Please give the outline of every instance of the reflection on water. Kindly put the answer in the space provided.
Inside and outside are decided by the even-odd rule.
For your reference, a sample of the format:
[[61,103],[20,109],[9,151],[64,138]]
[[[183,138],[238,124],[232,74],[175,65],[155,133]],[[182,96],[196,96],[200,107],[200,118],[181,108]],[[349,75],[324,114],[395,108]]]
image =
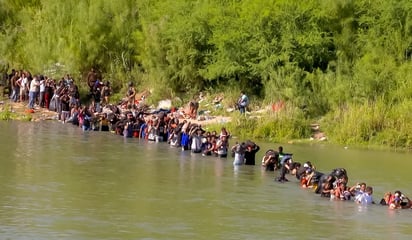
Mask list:
[[[233,166],[231,158],[222,159],[185,152],[162,143],[156,143],[124,138],[107,133],[95,132],[83,132],[76,128],[56,122],[31,123],[27,122],[0,122],[0,149],[2,153],[0,173],[0,234],[2,239],[295,239],[346,239],[350,238],[365,239],[408,239],[412,233],[409,226],[412,210],[392,211],[378,205],[365,207],[349,202],[331,201],[321,198],[310,190],[299,188],[296,181],[280,183],[274,181],[274,173],[262,171],[261,166]],[[364,181],[373,186],[375,201],[379,201],[384,192],[400,189],[411,195],[408,154],[347,149],[332,146],[284,145],[285,151],[294,153],[295,159],[302,162],[309,160],[315,163],[321,171],[327,172],[336,167],[344,167],[348,170],[350,183]],[[257,159],[261,158],[265,149],[278,147],[267,143],[260,143],[262,151],[257,153]]]

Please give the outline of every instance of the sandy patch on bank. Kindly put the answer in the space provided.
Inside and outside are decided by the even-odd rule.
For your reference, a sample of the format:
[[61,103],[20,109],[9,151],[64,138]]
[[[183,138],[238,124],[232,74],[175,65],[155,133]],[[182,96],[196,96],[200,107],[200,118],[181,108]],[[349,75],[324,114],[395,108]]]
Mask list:
[[220,124],[224,124],[227,123],[231,121],[231,117],[221,116],[211,116],[206,119],[202,120],[195,119],[197,120],[188,119],[186,119],[192,123],[193,123],[201,125]]
[[29,118],[33,121],[49,120],[53,120],[57,119],[57,113],[53,111],[51,111],[47,110],[49,109],[36,107],[33,111],[30,111],[27,103],[17,103],[8,100],[0,102],[0,111],[5,111],[6,109],[4,108],[9,108],[8,110],[17,115],[17,119]]
[[[57,113],[53,111],[47,110],[49,109],[36,107],[32,113],[28,108],[27,103],[17,103],[8,100],[0,102],[0,111],[4,111],[7,106],[12,113],[17,115],[17,119],[29,118],[33,121],[52,120],[57,120]],[[217,124],[224,124],[231,121],[231,117],[221,116],[200,116],[196,119],[186,119],[186,120],[196,124],[202,125]],[[185,120],[183,117],[181,121]]]

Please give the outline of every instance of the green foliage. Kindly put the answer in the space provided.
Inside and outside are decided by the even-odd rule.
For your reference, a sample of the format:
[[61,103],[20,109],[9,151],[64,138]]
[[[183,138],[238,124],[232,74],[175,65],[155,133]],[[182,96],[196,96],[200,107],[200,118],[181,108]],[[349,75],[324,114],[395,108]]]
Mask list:
[[27,114],[21,115],[22,116],[18,119],[24,121],[28,121],[29,122],[33,119],[31,114],[29,113],[25,113]]
[[333,137],[332,141],[336,141],[340,143],[349,144],[361,143],[373,141],[376,137],[378,133],[382,132],[386,127],[386,123],[388,116],[389,107],[385,103],[383,99],[379,99],[377,102],[365,102],[361,104],[350,104],[341,108],[328,116],[328,122],[325,126],[326,131],[330,133]]
[[[0,4],[0,62],[8,67],[29,69],[33,73],[43,73],[58,78],[67,73],[72,73],[84,94],[88,91],[84,78],[92,65],[102,72],[102,78],[111,82],[115,95],[111,98],[115,103],[123,97],[127,82],[134,82],[139,92],[150,89],[151,97],[148,102],[153,104],[162,99],[172,99],[175,104],[183,104],[202,91],[225,93],[224,106],[232,106],[239,96],[240,89],[246,91],[252,101],[251,110],[273,103],[284,102],[292,108],[287,110],[288,115],[233,122],[235,130],[253,133],[255,137],[268,137],[272,139],[303,137],[308,136],[306,125],[319,119],[328,127],[328,138],[343,143],[370,143],[374,142],[396,146],[409,146],[410,121],[400,114],[412,95],[412,2],[405,0],[346,0],[342,1],[255,0],[234,1],[206,0],[193,1],[185,0],[97,0],[93,1],[77,0],[66,1],[36,0],[27,1],[3,0]],[[404,120],[402,129],[397,128],[394,118]],[[371,110],[386,114],[383,119]]]
[[215,130],[223,126],[232,131],[232,135],[234,135],[241,139],[253,138],[254,139],[265,139],[274,142],[283,142],[292,139],[310,138],[310,122],[306,120],[303,115],[304,113],[298,108],[291,106],[287,106],[278,112],[269,112],[258,115],[242,115],[237,112],[232,113],[231,116],[232,120],[229,122],[217,123],[216,125],[208,126],[208,130],[212,129]]
[[4,105],[1,111],[0,112],[0,120],[12,120],[14,116],[13,112],[11,110],[9,105]]
[[264,115],[258,119],[256,127],[254,134],[254,137],[260,138],[264,138],[274,142],[281,142],[286,140],[295,139],[310,138],[310,127],[309,129],[310,122],[304,119],[304,112],[300,109],[293,106],[286,105],[286,107],[277,112],[270,112]]
[[386,118],[385,117],[384,127],[381,132],[378,133],[374,143],[381,145],[386,145],[395,148],[403,148],[412,149],[412,130],[411,126],[412,116],[412,102],[410,99],[406,99],[399,103],[389,108]]

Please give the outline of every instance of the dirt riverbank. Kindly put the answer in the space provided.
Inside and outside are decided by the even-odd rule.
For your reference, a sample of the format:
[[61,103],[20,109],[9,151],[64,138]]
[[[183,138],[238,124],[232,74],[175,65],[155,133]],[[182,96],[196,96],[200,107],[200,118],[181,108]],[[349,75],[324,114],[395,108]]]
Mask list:
[[21,103],[17,102],[17,103],[7,100],[2,100],[4,101],[0,101],[0,112],[5,113],[7,112],[10,116],[11,119],[22,120],[38,121],[47,120],[56,120],[57,118],[57,113],[49,110],[45,108],[36,107],[34,110],[30,110],[27,105],[27,103]]
[[[0,112],[8,112],[12,115],[11,119],[22,120],[38,121],[49,120],[57,120],[58,118],[57,113],[53,111],[49,111],[48,109],[44,108],[37,107],[36,106],[34,110],[30,110],[27,105],[27,103],[16,103],[8,100],[0,101]],[[225,123],[231,121],[231,117],[225,116],[203,116],[196,119],[185,119],[193,123],[204,125]]]

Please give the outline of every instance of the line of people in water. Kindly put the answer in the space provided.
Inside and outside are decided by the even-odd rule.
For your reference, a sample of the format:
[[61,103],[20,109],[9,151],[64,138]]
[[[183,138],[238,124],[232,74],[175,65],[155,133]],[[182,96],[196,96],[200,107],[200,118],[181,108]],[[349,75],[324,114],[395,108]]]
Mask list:
[[[292,154],[284,153],[282,147],[279,147],[278,151],[271,149],[264,154],[262,161],[262,166],[268,171],[274,171],[279,168],[279,177],[275,179],[281,182],[285,182],[289,180],[284,176],[287,174],[294,175],[298,180],[302,188],[311,188],[314,192],[322,197],[328,198],[334,200],[339,200],[346,201],[351,200],[359,204],[375,204],[373,197],[373,187],[369,186],[365,183],[357,183],[353,186],[348,186],[348,175],[346,169],[342,168],[337,168],[326,174],[317,170],[313,164],[309,161],[302,164],[298,162],[293,161]],[[379,204],[387,206],[391,209],[412,209],[412,201],[400,191],[398,191],[385,193],[384,197],[380,200]]]
[[[93,105],[86,107],[73,106],[69,122],[81,126],[84,131],[91,130],[111,131],[118,135],[128,138],[135,137],[149,141],[164,142],[183,151],[189,151],[194,154],[200,154],[204,156],[214,156],[222,158],[233,157],[233,165],[256,165],[256,154],[261,148],[252,141],[237,142],[230,147],[229,140],[231,135],[225,127],[220,128],[220,132],[214,131],[205,131],[200,124],[192,123],[190,118],[186,120],[183,115],[177,111],[161,110],[150,111],[144,104],[130,102],[126,97],[126,104],[112,105],[105,105],[99,113]],[[275,180],[281,182],[288,182],[287,175],[295,176],[299,181],[302,188],[310,188],[322,197],[338,200],[351,200],[361,204],[373,204],[373,188],[363,183],[358,183],[353,186],[348,186],[348,176],[345,168],[338,168],[328,173],[323,173],[317,170],[311,162],[300,163],[293,160],[293,154],[285,153],[281,146],[276,150],[270,149],[265,152],[261,162],[262,168],[268,171],[279,171],[278,176]],[[387,193],[379,203],[393,209],[403,209],[412,207],[412,201],[398,190],[393,193]]]
[[[226,128],[222,127],[219,133],[215,131],[205,131],[200,124],[191,123],[190,119],[182,119],[180,113],[174,111],[162,110],[146,112],[144,108],[137,106],[130,107],[126,110],[122,110],[117,106],[111,106],[110,112],[104,111],[102,119],[109,119],[105,122],[101,121],[101,129],[110,125],[110,130],[124,137],[134,137],[159,142],[165,142],[183,151],[189,151],[194,154],[200,154],[204,156],[214,156],[222,158],[233,157],[233,165],[256,165],[256,154],[261,148],[252,141],[237,142],[231,147],[229,143],[230,135]],[[300,163],[293,160],[293,154],[284,152],[282,146],[276,150],[270,149],[265,152],[261,162],[262,168],[268,171],[279,171],[278,176],[275,180],[281,182],[288,182],[287,175],[294,176],[298,179],[302,188],[310,188],[322,197],[338,200],[351,200],[360,204],[373,204],[373,187],[360,182],[352,186],[348,186],[348,174],[344,168],[338,168],[328,173],[323,173],[317,170],[311,162]],[[393,193],[387,193],[379,203],[393,209],[403,209],[412,207],[412,201],[398,190]]]
[[[256,165],[256,154],[261,148],[252,141],[237,142],[232,146],[228,143],[231,135],[225,127],[221,128],[219,133],[215,131],[205,131],[200,124],[193,123],[185,114],[175,110],[151,110],[142,102],[135,99],[136,91],[132,83],[128,83],[128,88],[124,99],[116,105],[110,104],[108,97],[110,96],[110,86],[108,82],[101,82],[93,68],[88,75],[90,105],[81,105],[78,89],[70,75],[67,75],[57,82],[52,79],[41,76],[35,76],[23,71],[16,71],[10,74],[11,86],[13,90],[11,96],[11,101],[22,101],[29,100],[29,107],[33,108],[35,100],[42,107],[58,112],[58,119],[64,123],[71,123],[78,126],[85,131],[110,131],[127,138],[135,137],[150,141],[165,142],[176,148],[205,156],[214,156],[222,158],[233,157],[233,165]],[[311,188],[322,197],[338,200],[352,200],[360,204],[374,204],[372,186],[368,186],[364,183],[358,183],[353,186],[348,186],[348,176],[345,168],[338,168],[327,174],[318,171],[311,162],[300,163],[293,160],[293,154],[285,153],[281,146],[277,150],[270,149],[265,152],[261,162],[262,168],[267,171],[279,171],[278,176],[275,180],[281,182],[288,182],[287,175],[294,175],[299,181],[302,188]],[[403,209],[412,207],[412,201],[399,191],[386,193],[379,203],[393,209]],[[29,99],[25,98],[28,92]]]

